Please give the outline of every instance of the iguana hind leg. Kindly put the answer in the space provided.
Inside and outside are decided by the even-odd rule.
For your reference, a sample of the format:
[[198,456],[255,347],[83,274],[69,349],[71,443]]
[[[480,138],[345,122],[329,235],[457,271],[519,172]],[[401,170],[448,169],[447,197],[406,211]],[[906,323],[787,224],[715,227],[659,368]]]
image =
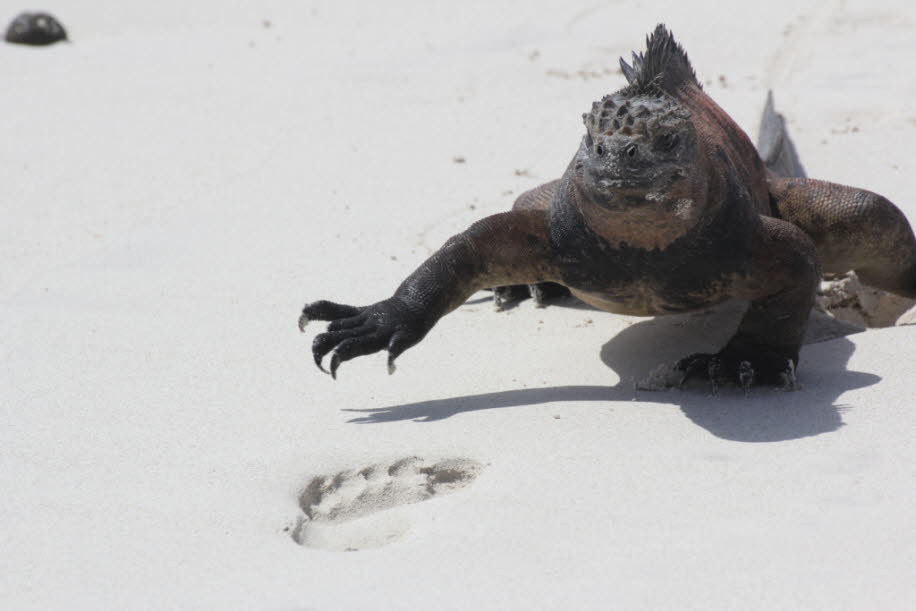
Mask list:
[[869,191],[818,180],[797,178],[781,179],[775,178],[770,180],[770,190],[777,215],[798,227],[810,237],[816,246],[818,257],[825,272],[840,273],[854,270],[863,283],[910,298],[916,298],[916,238],[904,214],[892,203],[885,198]]
[[[516,302],[532,297],[539,307],[543,307],[550,301],[571,295],[569,290],[561,284],[547,282],[528,285],[517,285],[494,287],[494,300],[497,310],[501,310]],[[522,193],[514,202],[512,210],[547,210],[559,186],[560,178]]]
[[684,372],[684,379],[695,377],[707,378],[714,384],[719,379],[729,380],[746,389],[752,383],[794,385],[794,374],[810,311],[813,305],[820,272],[814,246],[808,236],[791,224],[775,218],[761,217],[761,225],[752,243],[752,258],[746,274],[734,283],[734,297],[750,300],[750,305],[735,334],[717,354],[695,354],[681,360],[676,367]]

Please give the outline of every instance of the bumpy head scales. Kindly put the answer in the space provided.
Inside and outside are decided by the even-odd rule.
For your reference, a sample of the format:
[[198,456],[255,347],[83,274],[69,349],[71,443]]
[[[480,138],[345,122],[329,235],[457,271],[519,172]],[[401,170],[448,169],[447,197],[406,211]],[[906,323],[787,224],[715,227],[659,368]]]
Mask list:
[[582,114],[589,136],[593,139],[600,135],[611,135],[618,134],[627,136],[638,135],[648,137],[661,127],[680,123],[690,117],[690,112],[683,106],[667,96],[631,96],[621,93],[606,96],[600,101],[593,103],[591,112]]
[[631,95],[651,93],[659,90],[672,95],[685,85],[690,84],[702,88],[698,81],[685,51],[675,40],[672,33],[663,24],[659,24],[651,35],[647,37],[645,53],[632,53],[633,66],[629,65],[624,59],[620,58],[621,68],[629,84],[627,90]]
[[647,37],[647,47],[644,53],[633,53],[633,65],[629,65],[621,57],[621,66],[629,84],[625,88],[594,103],[590,112],[583,115],[589,136],[594,139],[599,135],[650,136],[658,127],[675,125],[690,118],[690,112],[679,102],[677,93],[687,84],[699,85],[686,54],[663,24],[659,24],[653,33]]

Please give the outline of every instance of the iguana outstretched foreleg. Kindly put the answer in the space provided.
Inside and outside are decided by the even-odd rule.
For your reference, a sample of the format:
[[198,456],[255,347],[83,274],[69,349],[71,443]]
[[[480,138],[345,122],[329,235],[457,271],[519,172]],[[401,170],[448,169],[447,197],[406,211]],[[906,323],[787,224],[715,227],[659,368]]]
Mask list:
[[525,284],[558,279],[548,238],[548,221],[546,212],[541,210],[521,210],[490,216],[472,225],[468,230],[451,238],[400,285],[391,298],[363,307],[358,307],[323,301],[306,304],[300,319],[301,330],[311,320],[331,320],[326,332],[317,336],[313,343],[313,356],[320,369],[324,356],[331,352],[330,372],[335,378],[340,362],[387,349],[389,369],[393,370],[394,359],[405,350],[419,342],[442,316],[458,307],[473,293],[483,288],[511,284]]
[[770,180],[770,189],[777,214],[782,218],[796,225],[809,235],[816,246],[818,256],[825,272],[840,273],[854,270],[863,283],[910,298],[916,297],[916,239],[904,214],[892,203],[885,198],[869,191],[813,179],[787,179],[775,178]]
[[752,245],[750,265],[744,277],[734,284],[734,297],[750,300],[750,305],[735,334],[717,354],[695,354],[677,363],[686,378],[696,376],[713,378],[720,377],[736,381],[747,387],[751,380],[768,384],[778,383],[782,380],[792,382],[809,315],[821,275],[814,246],[808,236],[791,224],[775,218],[761,217],[761,225]]

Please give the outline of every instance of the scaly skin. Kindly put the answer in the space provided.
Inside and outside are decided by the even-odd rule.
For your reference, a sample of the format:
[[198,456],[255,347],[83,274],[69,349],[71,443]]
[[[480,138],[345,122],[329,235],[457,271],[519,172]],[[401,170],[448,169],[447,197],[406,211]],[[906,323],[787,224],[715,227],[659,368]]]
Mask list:
[[825,272],[842,273],[853,269],[864,283],[905,297],[916,298],[916,252],[914,234],[903,213],[887,199],[869,191],[813,179],[773,177],[770,181],[770,188],[777,215],[799,227],[812,238]]
[[[391,298],[360,308],[321,300],[304,306],[300,329],[310,320],[330,320],[327,331],[314,338],[313,353],[317,366],[331,352],[330,373],[335,376],[342,361],[387,349],[390,371],[400,353],[420,341],[438,320],[480,288],[559,283],[583,300],[606,311],[639,315],[658,315],[706,308],[734,297],[751,302],[734,336],[718,353],[691,355],[678,363],[685,376],[732,381],[747,389],[752,383],[793,383],[803,335],[821,273],[820,260],[831,272],[855,268],[866,282],[903,294],[914,293],[916,241],[903,215],[889,201],[867,192],[806,179],[780,177],[765,165],[747,135],[702,90],[682,49],[662,25],[647,39],[647,52],[634,56],[633,67],[620,60],[630,86],[595,103],[584,116],[587,132],[563,177],[521,195],[510,212],[487,217],[451,239],[402,283]],[[780,168],[801,168],[786,151],[769,150],[766,158],[780,159]],[[787,136],[766,141],[789,146]],[[768,124],[783,125],[773,116]]]

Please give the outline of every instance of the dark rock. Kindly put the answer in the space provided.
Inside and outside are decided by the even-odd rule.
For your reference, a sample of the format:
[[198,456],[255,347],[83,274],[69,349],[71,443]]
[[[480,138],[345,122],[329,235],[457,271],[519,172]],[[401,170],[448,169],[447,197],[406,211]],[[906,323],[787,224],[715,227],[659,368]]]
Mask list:
[[25,12],[16,17],[9,26],[5,34],[5,41],[12,43],[40,46],[52,44],[59,41],[67,41],[67,32],[57,19],[48,13],[38,12],[31,13]]

